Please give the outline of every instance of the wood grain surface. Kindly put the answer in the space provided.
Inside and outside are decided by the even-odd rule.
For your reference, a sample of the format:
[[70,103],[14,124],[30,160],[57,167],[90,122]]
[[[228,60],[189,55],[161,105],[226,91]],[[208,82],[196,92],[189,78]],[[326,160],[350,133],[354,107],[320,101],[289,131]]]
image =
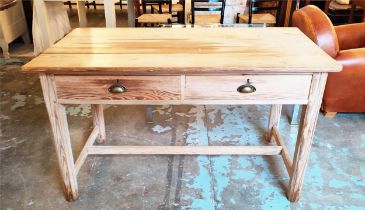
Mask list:
[[302,111],[302,115],[297,138],[295,151],[293,161],[291,175],[289,182],[288,190],[287,194],[290,201],[295,202],[299,200],[300,194],[304,180],[305,173],[309,160],[310,152],[314,135],[315,128],[317,123],[318,117],[323,95],[328,74],[326,73],[319,73],[313,75],[309,96],[309,100],[307,105],[303,106]]
[[[298,100],[307,100],[310,86],[311,75],[244,75],[242,76],[186,76],[185,99],[206,99],[221,100],[228,99],[232,100],[234,99],[249,100],[253,101],[258,100],[283,100],[287,99]],[[256,91],[252,93],[239,93],[237,90],[238,87],[247,83],[247,79],[249,79],[251,84],[256,88]]]
[[158,155],[228,155],[226,154],[235,155],[276,155],[280,154],[282,150],[282,146],[88,146],[88,154],[111,155],[149,155],[153,154]]
[[166,74],[170,75],[191,74],[226,74],[263,73],[273,72],[278,73],[296,73],[325,72],[340,71],[343,67],[325,53],[300,31],[296,28],[115,28],[111,29],[105,28],[80,28],[74,30],[63,39],[47,50],[42,54],[23,66],[23,72],[37,73],[44,72],[58,74],[106,74],[129,75],[151,75]]
[[64,185],[64,190],[65,196],[68,201],[73,201],[77,199],[79,195],[78,190],[77,179],[76,177],[77,173],[75,169],[74,160],[72,151],[71,142],[68,126],[66,112],[65,107],[62,105],[57,103],[57,96],[55,84],[53,75],[48,75],[41,74],[40,79],[45,103],[48,113],[52,131],[54,139],[54,143],[58,159],[58,163],[63,181]]
[[[106,100],[180,100],[180,76],[118,76],[120,77],[112,76],[56,76],[55,81],[57,88],[58,99],[73,99]],[[117,79],[127,88],[127,92],[115,94],[109,92],[108,88],[115,83]]]

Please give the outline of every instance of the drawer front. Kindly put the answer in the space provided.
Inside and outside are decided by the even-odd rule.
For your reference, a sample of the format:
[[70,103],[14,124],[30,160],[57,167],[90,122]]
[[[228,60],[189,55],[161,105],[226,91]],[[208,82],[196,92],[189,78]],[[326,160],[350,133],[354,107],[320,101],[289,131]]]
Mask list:
[[[55,80],[57,91],[57,95],[59,99],[68,99],[105,100],[180,100],[180,76],[55,76]],[[109,88],[118,81],[125,87],[127,91],[122,93],[113,93],[109,92]]]
[[[285,102],[285,100],[291,101],[296,100],[300,100],[304,101],[308,99],[311,80],[312,76],[310,75],[244,75],[240,76],[186,76],[185,95],[185,99],[223,100],[253,100]],[[256,87],[256,91],[251,93],[241,93],[237,91],[238,87],[247,84],[248,78],[252,86]]]

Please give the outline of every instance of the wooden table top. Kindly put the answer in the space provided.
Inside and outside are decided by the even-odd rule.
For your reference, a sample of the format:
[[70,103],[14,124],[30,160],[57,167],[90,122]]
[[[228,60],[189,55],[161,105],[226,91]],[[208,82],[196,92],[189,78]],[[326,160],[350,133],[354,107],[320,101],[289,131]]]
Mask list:
[[149,75],[202,74],[234,74],[257,73],[300,73],[323,72],[336,72],[341,70],[342,66],[329,56],[296,28],[80,28],[74,30],[56,44],[22,67],[23,72],[32,73],[77,74]]

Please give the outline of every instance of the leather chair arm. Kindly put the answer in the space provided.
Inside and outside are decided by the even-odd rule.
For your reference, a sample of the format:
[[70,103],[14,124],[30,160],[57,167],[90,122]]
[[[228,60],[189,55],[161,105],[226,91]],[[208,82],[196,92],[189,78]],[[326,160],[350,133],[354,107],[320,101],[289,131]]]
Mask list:
[[365,48],[358,48],[356,49],[345,50],[339,52],[336,60],[343,65],[343,71],[336,73],[329,73],[324,94],[322,105],[322,109],[328,112],[365,112],[365,91],[364,93],[365,85]]
[[365,46],[364,48],[360,48],[347,50],[340,51],[335,59],[344,66],[344,70],[345,69],[351,68],[363,71],[365,74]]
[[365,47],[365,22],[363,23],[359,23],[346,25],[336,26],[335,28],[337,35],[340,50],[344,50]]
[[309,5],[295,11],[292,18],[292,26],[297,27],[314,42],[323,50],[332,57],[335,58],[339,50],[338,42],[337,39],[337,35],[333,26],[329,18],[317,7],[312,5]]

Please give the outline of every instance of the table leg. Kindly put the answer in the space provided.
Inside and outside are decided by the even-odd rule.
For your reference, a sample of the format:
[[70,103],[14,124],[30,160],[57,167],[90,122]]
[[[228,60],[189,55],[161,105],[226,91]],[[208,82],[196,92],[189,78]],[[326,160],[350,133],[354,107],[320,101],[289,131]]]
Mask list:
[[8,44],[4,39],[0,39],[0,48],[2,49],[4,58],[9,59],[7,58],[11,58],[10,57],[9,51]]
[[287,3],[286,12],[285,17],[284,26],[287,27],[290,25],[291,11],[292,11],[291,9],[293,5],[293,0],[288,0]]
[[64,190],[66,199],[69,201],[75,201],[78,197],[78,190],[76,174],[69,133],[65,109],[63,105],[57,102],[57,95],[53,75],[46,75],[42,74],[40,77],[44,98],[50,121],[54,139],[54,142],[58,159],[59,166],[63,180],[65,189]]
[[96,142],[100,143],[105,142],[106,138],[105,129],[104,115],[103,110],[103,106],[100,104],[93,104],[92,106],[91,104],[93,116],[93,121],[94,127],[98,127],[99,130],[98,141]]
[[271,109],[270,114],[268,128],[267,141],[272,142],[274,142],[274,138],[272,134],[272,129],[274,126],[278,126],[276,127],[279,128],[280,118],[281,114],[282,106],[281,104],[273,104],[272,106],[271,104]]
[[128,5],[128,27],[135,27],[135,17],[136,19],[135,15],[134,0],[128,0],[127,7]]
[[191,1],[187,0],[185,0],[185,15],[184,13],[185,17],[184,16],[185,20],[185,24],[189,24],[189,17],[191,14],[191,12],[187,12],[187,11],[191,11]]
[[77,6],[79,22],[79,27],[87,27],[87,18],[85,6],[85,1],[77,1]]
[[[106,27],[113,28],[111,27],[116,27],[116,20],[115,5],[114,0],[104,0],[104,4]],[[133,9],[132,11],[134,11]]]
[[52,45],[49,33],[48,23],[49,21],[47,14],[47,9],[45,4],[46,4],[44,0],[41,0],[37,1],[33,1],[34,13],[33,18],[34,20],[35,18],[38,23],[39,30],[33,31],[33,37],[39,36],[34,33],[40,33],[42,34],[38,37],[43,41],[39,44],[43,46],[34,46],[35,49],[38,49],[38,51],[42,51],[46,49]]
[[307,105],[303,105],[302,110],[302,115],[297,139],[292,168],[292,174],[289,183],[288,192],[288,196],[289,200],[293,202],[298,201],[300,194],[308,161],[309,159],[312,141],[318,117],[320,107],[324,90],[327,77],[327,73],[318,73],[313,75],[310,93]]

